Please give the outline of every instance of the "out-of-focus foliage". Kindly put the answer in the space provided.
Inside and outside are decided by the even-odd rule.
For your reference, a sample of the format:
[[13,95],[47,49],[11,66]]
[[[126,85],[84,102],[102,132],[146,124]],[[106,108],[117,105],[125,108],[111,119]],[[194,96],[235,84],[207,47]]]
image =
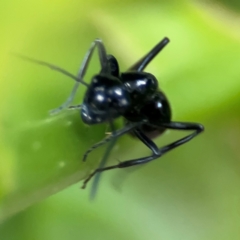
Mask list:
[[222,8],[223,7],[225,6],[229,8],[234,11],[240,11],[240,2],[237,0],[229,0],[231,1],[225,0],[221,0],[215,1],[213,0],[213,2],[215,5],[215,6],[219,4],[220,2]]
[[[166,3],[154,1],[48,1],[10,1],[2,0],[0,7],[0,28],[1,32],[0,45],[0,114],[0,222],[0,239],[31,239],[59,240],[68,238],[75,239],[167,239],[175,240],[230,239],[240,239],[240,153],[239,149],[240,131],[240,67],[240,25],[236,23],[240,18],[236,10],[233,14],[224,4],[181,1],[170,1]],[[98,164],[104,149],[92,153],[87,163],[82,163],[81,159],[85,150],[104,136],[107,130],[105,125],[90,127],[82,125],[78,112],[70,112],[52,117],[48,116],[48,111],[58,106],[67,98],[73,84],[72,80],[60,74],[17,58],[9,53],[19,53],[50,62],[76,73],[84,55],[95,37],[102,38],[109,52],[116,56],[123,72],[165,36],[168,36],[172,41],[147,69],[159,79],[161,87],[169,98],[173,109],[174,120],[202,122],[207,129],[204,133],[189,143],[175,150],[158,160],[138,169],[121,170],[104,173],[105,181],[102,181],[97,201],[93,203],[88,202],[88,191],[82,191],[75,185],[23,211],[22,210],[82,179]],[[132,159],[150,153],[142,144],[125,135],[119,141],[111,157],[113,165],[118,160]],[[180,137],[181,133],[171,132],[156,140],[156,144],[160,145]],[[99,65],[95,55],[86,78],[89,82],[92,75],[98,71]],[[80,102],[85,90],[82,85],[76,103]]]

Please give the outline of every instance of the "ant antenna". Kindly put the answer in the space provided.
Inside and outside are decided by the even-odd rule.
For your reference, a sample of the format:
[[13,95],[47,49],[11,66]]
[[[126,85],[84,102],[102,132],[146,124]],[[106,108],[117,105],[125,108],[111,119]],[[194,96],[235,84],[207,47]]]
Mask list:
[[46,66],[67,76],[70,77],[76,81],[70,94],[66,101],[61,105],[57,108],[54,109],[50,111],[50,114],[53,115],[57,114],[68,107],[72,102],[75,96],[77,91],[80,84],[80,83],[88,87],[91,85],[82,80],[85,74],[92,56],[93,52],[96,47],[98,48],[99,57],[102,71],[106,71],[108,70],[107,57],[106,51],[104,46],[101,40],[100,39],[96,39],[91,45],[90,49],[86,53],[77,76],[75,76],[63,69],[49,63],[43,61],[37,60],[18,54],[13,54],[25,60],[45,66]]
[[26,56],[24,56],[20,54],[13,53],[13,55],[14,55],[26,61],[27,61],[38,64],[44,66],[48,67],[53,70],[61,73],[73,79],[77,82],[79,82],[86,86],[87,87],[89,87],[89,84],[75,76],[64,69],[61,68],[52,64],[39,60],[34,59]]

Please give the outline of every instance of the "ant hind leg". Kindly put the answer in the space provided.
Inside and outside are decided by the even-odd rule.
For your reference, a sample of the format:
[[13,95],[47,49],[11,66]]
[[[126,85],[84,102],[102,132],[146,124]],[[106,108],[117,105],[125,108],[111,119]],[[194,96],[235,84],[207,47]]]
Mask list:
[[168,44],[170,40],[166,37],[160,42],[144,56],[131,67],[130,66],[129,71],[136,71],[140,72],[143,71],[156,55]]
[[191,134],[165,146],[160,148],[156,148],[156,145],[146,136],[140,131],[138,129],[134,131],[137,137],[147,146],[152,150],[153,154],[151,156],[130,160],[128,160],[112,166],[97,169],[91,174],[85,180],[82,187],[84,189],[90,180],[95,174],[108,170],[119,168],[124,168],[133,166],[147,163],[160,157],[164,154],[185,143],[191,140],[192,139],[204,130],[204,128],[201,124],[195,123],[194,123],[169,122],[171,123],[166,123],[161,126],[169,129],[186,130],[193,130],[195,131]]

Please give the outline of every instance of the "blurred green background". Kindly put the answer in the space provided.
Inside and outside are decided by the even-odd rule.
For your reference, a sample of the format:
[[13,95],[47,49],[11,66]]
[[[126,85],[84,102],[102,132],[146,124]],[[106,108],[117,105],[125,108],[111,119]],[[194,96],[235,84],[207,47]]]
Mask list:
[[[108,0],[96,1],[50,1],[2,0],[0,4],[0,132],[0,239],[49,240],[74,239],[152,239],[165,240],[240,239],[240,110],[240,4],[236,1],[125,1],[112,1]],[[201,122],[205,127],[205,132],[193,140],[156,161],[136,169],[108,171],[104,173],[96,200],[89,203],[90,184],[86,190],[80,190],[81,181],[100,161],[104,148],[92,153],[85,164],[80,161],[85,150],[104,136],[108,128],[104,125],[89,127],[82,124],[78,112],[68,112],[52,117],[48,116],[48,111],[60,105],[68,96],[74,81],[58,73],[15,57],[10,53],[18,53],[58,65],[73,73],[77,72],[84,55],[93,40],[98,37],[104,41],[108,52],[116,56],[123,71],[124,71],[167,35],[172,41],[146,69],[158,78],[161,87],[171,101],[174,121]],[[139,142],[125,135],[118,142],[110,158],[112,164],[116,164],[116,159],[121,160],[134,158],[149,154],[148,150]],[[171,131],[155,141],[159,146],[183,136],[182,133]],[[98,60],[95,54],[86,78],[89,82],[91,76],[99,70]],[[82,85],[75,103],[80,103],[85,90]],[[120,119],[118,126],[123,125]]]

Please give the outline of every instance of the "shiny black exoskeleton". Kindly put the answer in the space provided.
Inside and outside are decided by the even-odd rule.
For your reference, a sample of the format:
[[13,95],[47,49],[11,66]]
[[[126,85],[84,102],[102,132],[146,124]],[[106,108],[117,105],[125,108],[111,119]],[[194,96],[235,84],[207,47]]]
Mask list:
[[[103,43],[99,40],[95,40],[94,45],[98,47],[100,60],[102,68],[99,74],[95,75],[92,79],[91,83],[86,92],[83,103],[81,106],[81,116],[83,121],[87,124],[95,124],[107,121],[111,123],[116,118],[122,116],[125,118],[126,124],[124,128],[117,131],[113,130],[111,135],[102,141],[96,144],[85,153],[84,160],[91,151],[105,143],[126,133],[130,132],[147,146],[152,152],[151,156],[125,161],[113,166],[107,167],[102,167],[95,170],[85,181],[83,187],[84,188],[86,184],[96,173],[116,168],[123,168],[135,165],[146,163],[160,157],[165,153],[189,141],[203,130],[203,125],[196,123],[191,123],[175,122],[171,121],[171,111],[169,103],[165,95],[159,88],[157,79],[151,74],[143,71],[151,61],[165,46],[169,42],[169,38],[165,38],[160,42],[149,52],[127,71],[123,73],[119,73],[119,68],[117,60],[111,55],[107,55]],[[192,130],[195,132],[164,147],[158,148],[152,139],[163,133],[167,129]]]
[[[76,82],[72,92],[66,102],[56,109],[52,110],[52,114],[59,113],[63,108],[79,109],[81,116],[83,122],[89,125],[107,122],[110,124],[112,133],[106,138],[100,142],[92,146],[84,155],[83,160],[85,161],[89,153],[96,148],[110,141],[114,141],[119,137],[126,133],[130,133],[137,138],[153,152],[150,156],[124,161],[112,166],[106,167],[102,166],[97,169],[84,181],[83,189],[89,180],[97,173],[116,168],[123,168],[146,163],[158,158],[167,152],[187,142],[203,131],[204,127],[200,124],[196,123],[176,122],[171,120],[171,111],[169,103],[165,95],[158,86],[158,82],[154,75],[143,71],[152,60],[169,42],[169,38],[165,38],[152,49],[136,63],[125,72],[120,74],[118,63],[114,56],[107,54],[104,46],[101,40],[97,39],[93,42],[91,47],[85,56],[77,77],[64,70],[48,63],[23,57],[28,60],[47,66],[68,76],[74,79]],[[159,147],[151,140],[163,133],[166,129],[189,130],[195,131],[189,135],[163,147]],[[101,71],[91,79],[90,85],[83,80],[93,52],[97,47],[101,67]],[[84,84],[87,88],[82,105],[70,106],[71,103],[80,84]],[[115,130],[113,126],[113,120],[121,116],[125,118],[125,126],[119,130]]]

